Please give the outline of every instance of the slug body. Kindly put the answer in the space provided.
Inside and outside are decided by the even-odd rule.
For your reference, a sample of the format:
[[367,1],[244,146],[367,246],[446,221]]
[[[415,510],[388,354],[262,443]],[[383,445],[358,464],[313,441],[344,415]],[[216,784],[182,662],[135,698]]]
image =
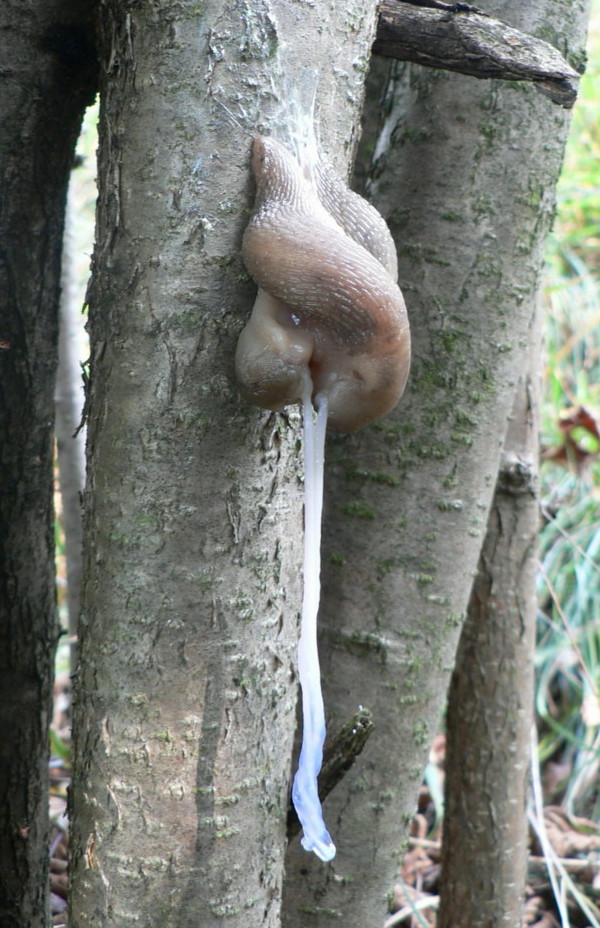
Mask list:
[[302,399],[307,368],[313,383],[313,401],[326,396],[331,428],[349,432],[385,414],[396,404],[404,389],[410,364],[410,337],[404,300],[395,280],[396,258],[391,236],[379,214],[345,186],[322,161],[303,169],[291,153],[274,139],[258,137],[253,142],[252,166],[257,188],[255,212],[243,236],[242,253],[246,267],[260,289],[253,314],[237,345],[236,372],[242,394],[250,403],[275,411]]
[[322,763],[325,723],[317,644],[317,619],[320,591],[320,550],[325,434],[328,423],[338,431],[352,431],[387,413],[396,403],[404,390],[410,364],[410,337],[404,300],[396,282],[397,258],[390,232],[378,212],[352,191],[309,146],[299,152],[299,160],[274,139],[258,137],[253,142],[252,166],[257,189],[255,211],[243,237],[242,252],[247,269],[259,287],[252,314],[239,339],[236,354],[236,373],[242,394],[249,403],[274,411],[301,400],[303,404],[305,473],[304,583],[298,665],[302,693],[303,741],[291,796],[303,829],[302,846],[327,862],[335,856],[335,847],[323,820],[317,779]]

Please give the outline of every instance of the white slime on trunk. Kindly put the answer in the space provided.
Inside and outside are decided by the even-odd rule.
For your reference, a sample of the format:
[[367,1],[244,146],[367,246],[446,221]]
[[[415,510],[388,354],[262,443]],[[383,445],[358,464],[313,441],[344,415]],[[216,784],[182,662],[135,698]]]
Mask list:
[[305,492],[304,517],[304,565],[301,633],[298,650],[299,677],[302,690],[303,736],[298,769],[294,779],[292,799],[303,829],[302,846],[308,851],[313,851],[322,861],[330,861],[335,855],[336,850],[325,824],[318,795],[317,777],[322,764],[325,722],[317,641],[317,619],[320,597],[320,555],[324,462],[324,449],[328,410],[326,397],[320,395],[316,400],[316,417],[312,402],[312,382],[308,374],[303,396]]

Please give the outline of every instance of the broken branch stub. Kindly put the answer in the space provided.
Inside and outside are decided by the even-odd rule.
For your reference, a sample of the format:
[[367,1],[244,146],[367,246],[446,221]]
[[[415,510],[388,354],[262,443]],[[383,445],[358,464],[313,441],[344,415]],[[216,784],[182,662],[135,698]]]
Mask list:
[[450,12],[413,6],[401,0],[382,0],[376,37],[373,47],[373,53],[440,69],[454,71],[480,78],[492,78],[533,82],[540,92],[547,96],[555,103],[568,108],[575,102],[580,74],[565,61],[559,51],[548,43],[513,28],[497,20],[476,13]]

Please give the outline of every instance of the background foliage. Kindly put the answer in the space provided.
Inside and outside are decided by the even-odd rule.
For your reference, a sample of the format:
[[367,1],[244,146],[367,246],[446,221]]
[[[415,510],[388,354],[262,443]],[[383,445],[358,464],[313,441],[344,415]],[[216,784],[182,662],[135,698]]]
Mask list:
[[598,819],[600,804],[598,781],[600,737],[600,346],[600,2],[595,0],[590,28],[587,71],[582,81],[558,192],[558,211],[554,231],[548,244],[545,284],[545,329],[544,400],[542,414],[542,528],[540,536],[540,556],[536,705],[540,726],[540,761],[546,761],[547,798],[563,799],[568,811]]

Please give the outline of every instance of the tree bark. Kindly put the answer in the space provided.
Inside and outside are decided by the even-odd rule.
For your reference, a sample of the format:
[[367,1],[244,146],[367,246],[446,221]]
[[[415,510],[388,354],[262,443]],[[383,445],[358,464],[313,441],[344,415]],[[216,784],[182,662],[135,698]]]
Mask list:
[[[373,710],[374,732],[351,772],[325,802],[325,813],[339,854],[327,869],[291,845],[286,874],[284,925],[296,928],[310,915],[312,926],[326,926],[336,914],[347,924],[366,925],[380,922],[414,808],[426,755],[443,706],[458,637],[477,564],[515,388],[522,371],[546,235],[554,210],[554,191],[568,125],[567,115],[527,86],[477,81],[413,66],[373,62],[381,105],[379,132],[364,139],[372,161],[368,192],[391,226],[399,250],[400,279],[411,321],[414,360],[407,394],[391,417],[354,435],[328,441],[323,545],[324,595],[320,620],[325,702],[334,728],[360,703]],[[567,54],[581,60],[585,13],[541,0],[527,4],[502,4],[502,18],[524,31],[551,37]],[[368,97],[366,111],[373,126],[376,98]]]
[[446,790],[439,917],[440,928],[468,928],[474,924],[487,928],[510,928],[521,924],[526,873],[528,825],[526,807],[531,726],[533,722],[533,652],[535,637],[537,552],[536,539],[539,526],[538,472],[539,372],[541,353],[539,322],[533,322],[528,373],[519,382],[479,566],[461,636],[449,692],[447,720]]
[[57,322],[64,202],[76,138],[85,104],[91,101],[95,80],[94,53],[90,52],[87,19],[91,3],[59,0],[7,2],[0,9],[0,117],[0,242],[0,342],[0,718],[0,923],[7,928],[36,928],[47,923],[48,727],[51,711],[53,657],[58,631],[55,613],[53,495],[53,398],[57,351]]
[[97,239],[90,296],[91,376],[83,611],[80,627],[81,668],[75,706],[71,926],[149,924],[169,926],[278,926],[297,682],[295,673],[302,555],[301,464],[297,410],[276,417],[244,406],[233,379],[234,346],[255,294],[239,259],[240,236],[251,204],[250,143],[256,132],[295,133],[294,113],[305,108],[318,72],[317,105],[323,147],[342,165],[353,149],[366,61],[376,19],[372,2],[354,2],[338,20],[325,4],[196,2],[129,4],[113,1],[101,5],[102,68]]

